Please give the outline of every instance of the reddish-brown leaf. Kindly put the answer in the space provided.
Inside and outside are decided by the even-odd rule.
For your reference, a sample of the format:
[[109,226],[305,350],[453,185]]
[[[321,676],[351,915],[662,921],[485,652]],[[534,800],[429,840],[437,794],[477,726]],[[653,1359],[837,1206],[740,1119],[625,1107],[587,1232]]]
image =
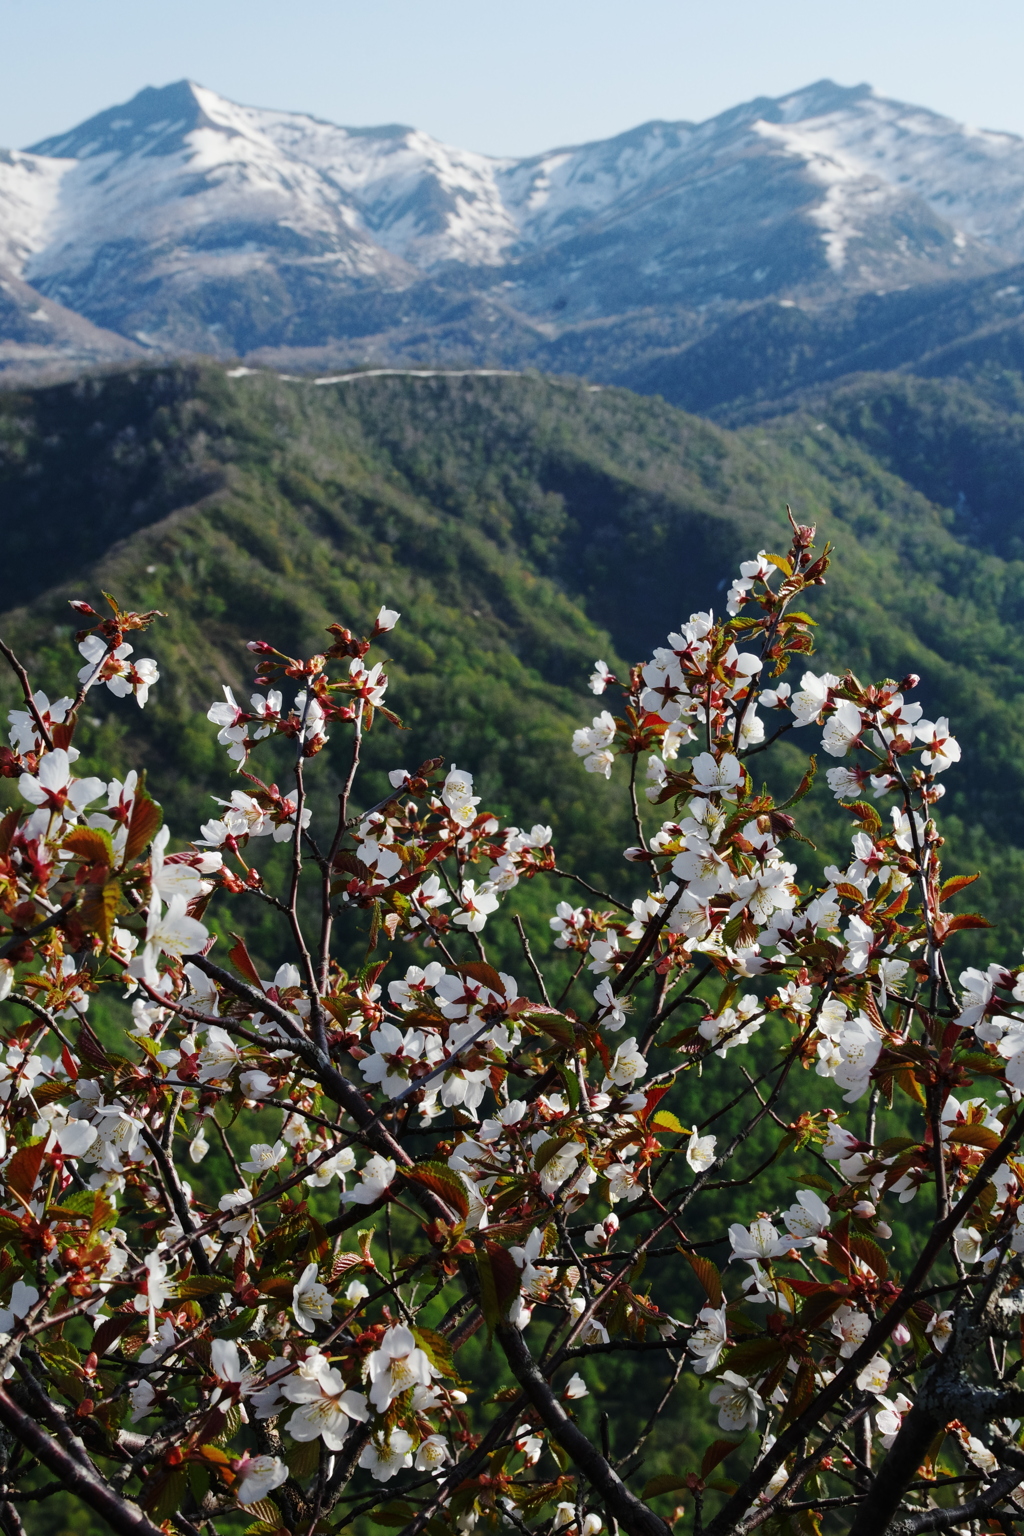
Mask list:
[[877,1243],[865,1235],[861,1234],[855,1234],[850,1238],[849,1243],[850,1252],[858,1259],[866,1263],[880,1280],[886,1279],[888,1275],[888,1263],[884,1253]]
[[113,846],[110,835],[106,830],[84,826],[77,826],[64,838],[62,846],[87,865],[112,867],[114,862]]
[[20,813],[17,808],[8,812],[0,822],[0,855],[6,855],[9,851],[14,832],[20,819]]
[[470,961],[458,967],[459,974],[466,978],[471,979],[487,987],[503,998],[505,995],[505,988],[498,972],[491,966],[479,961]]
[[710,1472],[721,1463],[740,1442],[732,1440],[717,1439],[706,1450],[702,1459],[700,1472],[702,1478],[707,1478]]
[[964,913],[955,915],[947,920],[945,929],[946,933],[966,929],[985,929],[993,927],[992,923],[979,914],[973,913]]
[[45,1138],[40,1138],[15,1152],[4,1170],[4,1179],[7,1189],[27,1201],[30,1199],[43,1158],[45,1146]]
[[98,1356],[102,1356],[118,1338],[134,1326],[141,1331],[145,1325],[145,1319],[138,1313],[133,1311],[126,1313],[119,1313],[103,1321],[92,1338],[91,1347]]
[[710,1259],[684,1249],[680,1249],[706,1293],[713,1308],[720,1308],[723,1300],[723,1291],[720,1271]]
[[457,1174],[443,1163],[431,1161],[419,1164],[406,1172],[406,1178],[429,1189],[439,1197],[464,1220],[469,1212],[469,1198],[466,1188]]
[[78,1053],[89,1065],[101,1070],[108,1070],[111,1064],[100,1042],[88,1024],[83,1020],[80,1026],[78,1040]]
[[152,840],[162,824],[162,810],[158,803],[153,800],[141,786],[137,791],[133,803],[124,855],[125,865],[133,862]]
[[814,1366],[812,1361],[805,1360],[800,1364],[796,1377],[783,1413],[783,1423],[788,1423],[799,1417],[806,1406],[810,1403],[815,1387]]
[[[94,883],[87,884],[77,914],[82,926],[87,932],[96,933],[105,945],[109,943],[122,897],[121,887],[118,881],[101,878]],[[95,866],[94,871],[99,877],[107,876],[109,872],[106,867]]]
[[979,879],[979,874],[951,877],[943,882],[940,891],[940,900],[944,902]]
[[1001,1138],[995,1131],[985,1126],[975,1124],[973,1125],[956,1125],[949,1131],[948,1140],[953,1143],[979,1147],[991,1151],[999,1145]]
[[244,939],[232,932],[231,936],[235,941],[233,948],[229,952],[228,957],[231,963],[240,974],[262,993],[263,987],[261,980],[247,949]]
[[503,1314],[519,1294],[521,1283],[521,1273],[510,1253],[499,1244],[491,1240],[485,1240],[484,1246],[489,1257],[495,1285],[497,1300]]

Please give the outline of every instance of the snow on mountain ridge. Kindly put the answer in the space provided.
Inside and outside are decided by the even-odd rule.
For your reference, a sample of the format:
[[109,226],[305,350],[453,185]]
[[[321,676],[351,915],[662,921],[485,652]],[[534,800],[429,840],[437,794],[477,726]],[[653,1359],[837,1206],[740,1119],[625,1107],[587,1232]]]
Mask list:
[[516,160],[462,150],[411,127],[348,128],[298,112],[243,106],[185,80],[138,96],[22,153],[0,157],[0,260],[41,291],[98,324],[168,345],[244,349],[260,345],[321,345],[335,335],[374,335],[439,314],[438,305],[468,297],[475,316],[459,345],[477,347],[488,326],[510,323],[544,335],[561,325],[668,306],[747,303],[771,296],[824,295],[983,270],[1024,254],[1024,140],[963,127],[939,115],[877,96],[870,88],[820,81],[780,99],[757,98],[701,123],[652,121],[613,137]]
[[61,184],[66,173],[74,167],[76,161],[51,159],[18,151],[0,151],[0,264],[20,276],[27,260],[47,243],[59,203]]
[[[824,80],[778,100],[760,98],[701,123],[653,121],[614,137],[521,159],[492,157],[452,147],[413,127],[345,128],[302,113],[241,106],[202,86],[185,81],[160,89],[148,88],[127,104],[31,148],[30,156],[147,161],[148,192],[129,195],[129,208],[137,214],[173,192],[175,179],[154,175],[153,161],[163,158],[208,177],[224,197],[255,198],[257,222],[273,216],[277,202],[291,199],[285,223],[315,239],[333,240],[340,230],[361,231],[385,251],[426,272],[452,262],[487,266],[572,234],[660,175],[692,172],[709,152],[743,153],[743,138],[758,135],[766,148],[796,159],[826,188],[818,220],[834,266],[838,259],[837,230],[852,211],[838,188],[844,182],[860,207],[884,200],[880,184],[923,197],[938,213],[977,238],[1024,253],[1024,141],[1007,134],[970,129],[928,111],[878,97],[868,86],[845,88]],[[44,226],[38,225],[21,243],[39,250]],[[990,184],[977,185],[979,150]],[[73,193],[76,218],[88,212],[80,197]],[[1001,171],[999,195],[994,196],[990,176]],[[118,178],[120,197],[132,177]],[[865,176],[880,185],[869,196]]]
[[1017,255],[1024,254],[1024,140],[1015,135],[965,126],[924,109],[878,97],[872,92],[853,113],[829,112],[810,119],[759,120],[752,126],[764,139],[800,160],[832,190],[845,182],[851,189],[868,177],[893,191],[919,195],[956,230]]

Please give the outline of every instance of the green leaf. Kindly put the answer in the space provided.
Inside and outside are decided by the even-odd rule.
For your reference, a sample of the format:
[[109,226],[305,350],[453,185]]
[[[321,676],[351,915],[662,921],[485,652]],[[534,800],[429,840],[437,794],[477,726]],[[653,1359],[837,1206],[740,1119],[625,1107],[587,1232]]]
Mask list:
[[233,1281],[227,1277],[195,1275],[179,1282],[177,1286],[177,1297],[184,1299],[191,1299],[218,1293],[230,1292],[233,1288]]
[[444,1336],[431,1329],[414,1326],[412,1331],[420,1347],[424,1350],[430,1364],[444,1376],[455,1378],[457,1374],[455,1370],[451,1346]]
[[576,1111],[579,1107],[581,1094],[579,1080],[571,1065],[565,1065],[559,1068],[559,1075],[564,1084],[566,1091],[566,1095],[572,1111]]
[[[793,576],[793,567],[788,557],[778,555],[771,553],[765,553],[764,557],[787,577]],[[793,617],[796,615],[790,614],[789,617]]]
[[252,1327],[257,1315],[257,1309],[251,1308],[246,1308],[230,1321],[226,1323],[218,1321],[217,1328],[218,1337],[233,1339],[238,1338]]
[[160,1524],[170,1519],[181,1509],[188,1487],[188,1468],[184,1465],[178,1465],[156,1476],[146,1497],[144,1505],[154,1522]]
[[314,1475],[318,1471],[320,1455],[320,1439],[315,1439],[308,1442],[294,1442],[287,1452],[285,1459],[292,1476],[301,1481]]
[[576,1137],[570,1134],[551,1137],[544,1141],[535,1155],[533,1165],[535,1171],[539,1173],[563,1147],[576,1141]]
[[210,1490],[211,1480],[209,1467],[202,1462],[193,1461],[188,1464],[189,1485],[193,1497],[200,1504]]
[[270,1498],[265,1498],[246,1506],[246,1512],[252,1517],[255,1522],[264,1524],[270,1531],[280,1528],[283,1524],[280,1512],[276,1504]]
[[406,1525],[415,1517],[416,1511],[411,1505],[399,1500],[394,1500],[372,1512],[372,1523],[388,1526],[402,1527]]

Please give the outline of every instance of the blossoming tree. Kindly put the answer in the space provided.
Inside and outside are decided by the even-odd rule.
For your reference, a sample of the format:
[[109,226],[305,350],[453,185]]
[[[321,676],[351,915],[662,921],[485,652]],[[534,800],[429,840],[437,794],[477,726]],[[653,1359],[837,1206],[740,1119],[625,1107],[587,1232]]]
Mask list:
[[[376,805],[360,800],[363,739],[389,720],[383,664],[366,660],[399,616],[384,608],[366,639],[334,624],[323,653],[297,660],[255,640],[256,691],[209,709],[242,786],[177,852],[142,781],[76,776],[75,726],[92,688],[144,702],[159,673],[127,640],[159,617],[85,605],[77,692],[51,704],[0,642],[23,692],[0,762],[13,805],[0,822],[2,1061],[0,1065],[0,1524],[13,1536],[38,1488],[24,1477],[37,1464],[122,1533],[216,1531],[246,1513],[256,1535],[340,1532],[372,1510],[408,1536],[492,1528],[658,1536],[679,1521],[708,1536],[758,1529],[816,1532],[832,1510],[854,1535],[946,1529],[1024,1511],[1024,1453],[1018,1435],[1024,1193],[1024,966],[947,974],[946,941],[982,919],[946,907],[967,879],[942,880],[934,809],[958,744],[906,697],[918,684],[806,672],[813,619],[794,604],[824,579],[828,554],[795,522],[790,551],[745,562],[721,618],[698,612],[624,680],[598,662],[590,687],[619,695],[571,744],[592,774],[627,773],[636,833],[625,872],[644,895],[573,905],[546,827],[502,827],[475,796],[472,774],[436,760],[394,772]],[[803,884],[784,851],[817,760],[782,804],[756,782],[757,756],[790,730],[835,760],[827,782],[853,822],[851,861]],[[645,1442],[689,1371],[701,1383],[711,1439],[701,1463],[651,1478],[639,1469]],[[587,1429],[594,1357],[649,1352],[658,1389],[641,1422]],[[486,945],[509,891],[532,880],[551,881],[551,955],[518,928],[518,977],[489,964]],[[240,939],[214,946],[213,915],[255,899],[274,913],[287,962],[263,976]],[[330,825],[312,820],[308,780],[331,733],[348,737],[349,766]],[[766,1186],[748,1154],[759,1137],[794,1177],[791,1204],[764,1209]],[[640,1276],[647,1257],[693,1305],[679,1318]],[[256,859],[262,838],[283,843],[287,875],[277,888]],[[119,1039],[87,1006],[105,988],[125,1015]],[[888,1219],[904,1205],[909,1266],[898,1275]],[[268,749],[291,762],[284,790],[260,766]],[[749,1203],[745,1223],[722,1219],[721,1190]],[[367,958],[350,973],[338,958],[359,932]]]

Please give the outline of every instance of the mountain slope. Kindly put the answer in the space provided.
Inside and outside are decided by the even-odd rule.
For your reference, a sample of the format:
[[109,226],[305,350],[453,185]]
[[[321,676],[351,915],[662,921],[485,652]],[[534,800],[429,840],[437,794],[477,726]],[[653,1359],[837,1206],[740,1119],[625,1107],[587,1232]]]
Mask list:
[[[620,886],[629,874],[594,853],[606,839],[630,838],[618,786],[586,779],[568,747],[571,731],[595,710],[584,684],[594,656],[640,658],[695,607],[718,601],[741,556],[783,541],[785,500],[838,546],[829,585],[814,600],[824,633],[820,664],[852,665],[864,678],[921,672],[925,709],[950,715],[965,747],[965,766],[950,774],[943,819],[954,833],[954,867],[984,861],[990,874],[977,896],[999,915],[1003,950],[1024,941],[1024,732],[1019,704],[1024,670],[1024,569],[955,537],[955,514],[929,503],[850,438],[803,414],[734,434],[626,392],[532,378],[365,379],[324,388],[258,374],[232,380],[216,367],[168,367],[0,396],[4,451],[0,487],[15,526],[37,527],[45,508],[57,533],[45,563],[34,559],[54,586],[39,592],[31,542],[12,546],[4,568],[1,631],[39,664],[51,689],[69,676],[67,597],[113,590],[126,602],[168,612],[146,643],[165,675],[145,715],[101,697],[84,745],[123,762],[125,713],[140,732],[136,763],[147,766],[179,835],[194,831],[202,813],[198,784],[231,788],[226,762],[202,713],[223,682],[243,688],[251,666],[243,641],[264,634],[287,649],[316,648],[330,620],[363,625],[385,600],[404,612],[393,638],[393,700],[411,733],[374,732],[371,760],[380,772],[440,750],[477,773],[483,793],[515,820],[551,820],[568,864]],[[827,790],[810,801],[811,826],[823,852],[843,857]],[[782,745],[777,774],[796,783],[799,753]],[[71,465],[88,495],[76,504]],[[323,783],[343,766],[328,759]]]

